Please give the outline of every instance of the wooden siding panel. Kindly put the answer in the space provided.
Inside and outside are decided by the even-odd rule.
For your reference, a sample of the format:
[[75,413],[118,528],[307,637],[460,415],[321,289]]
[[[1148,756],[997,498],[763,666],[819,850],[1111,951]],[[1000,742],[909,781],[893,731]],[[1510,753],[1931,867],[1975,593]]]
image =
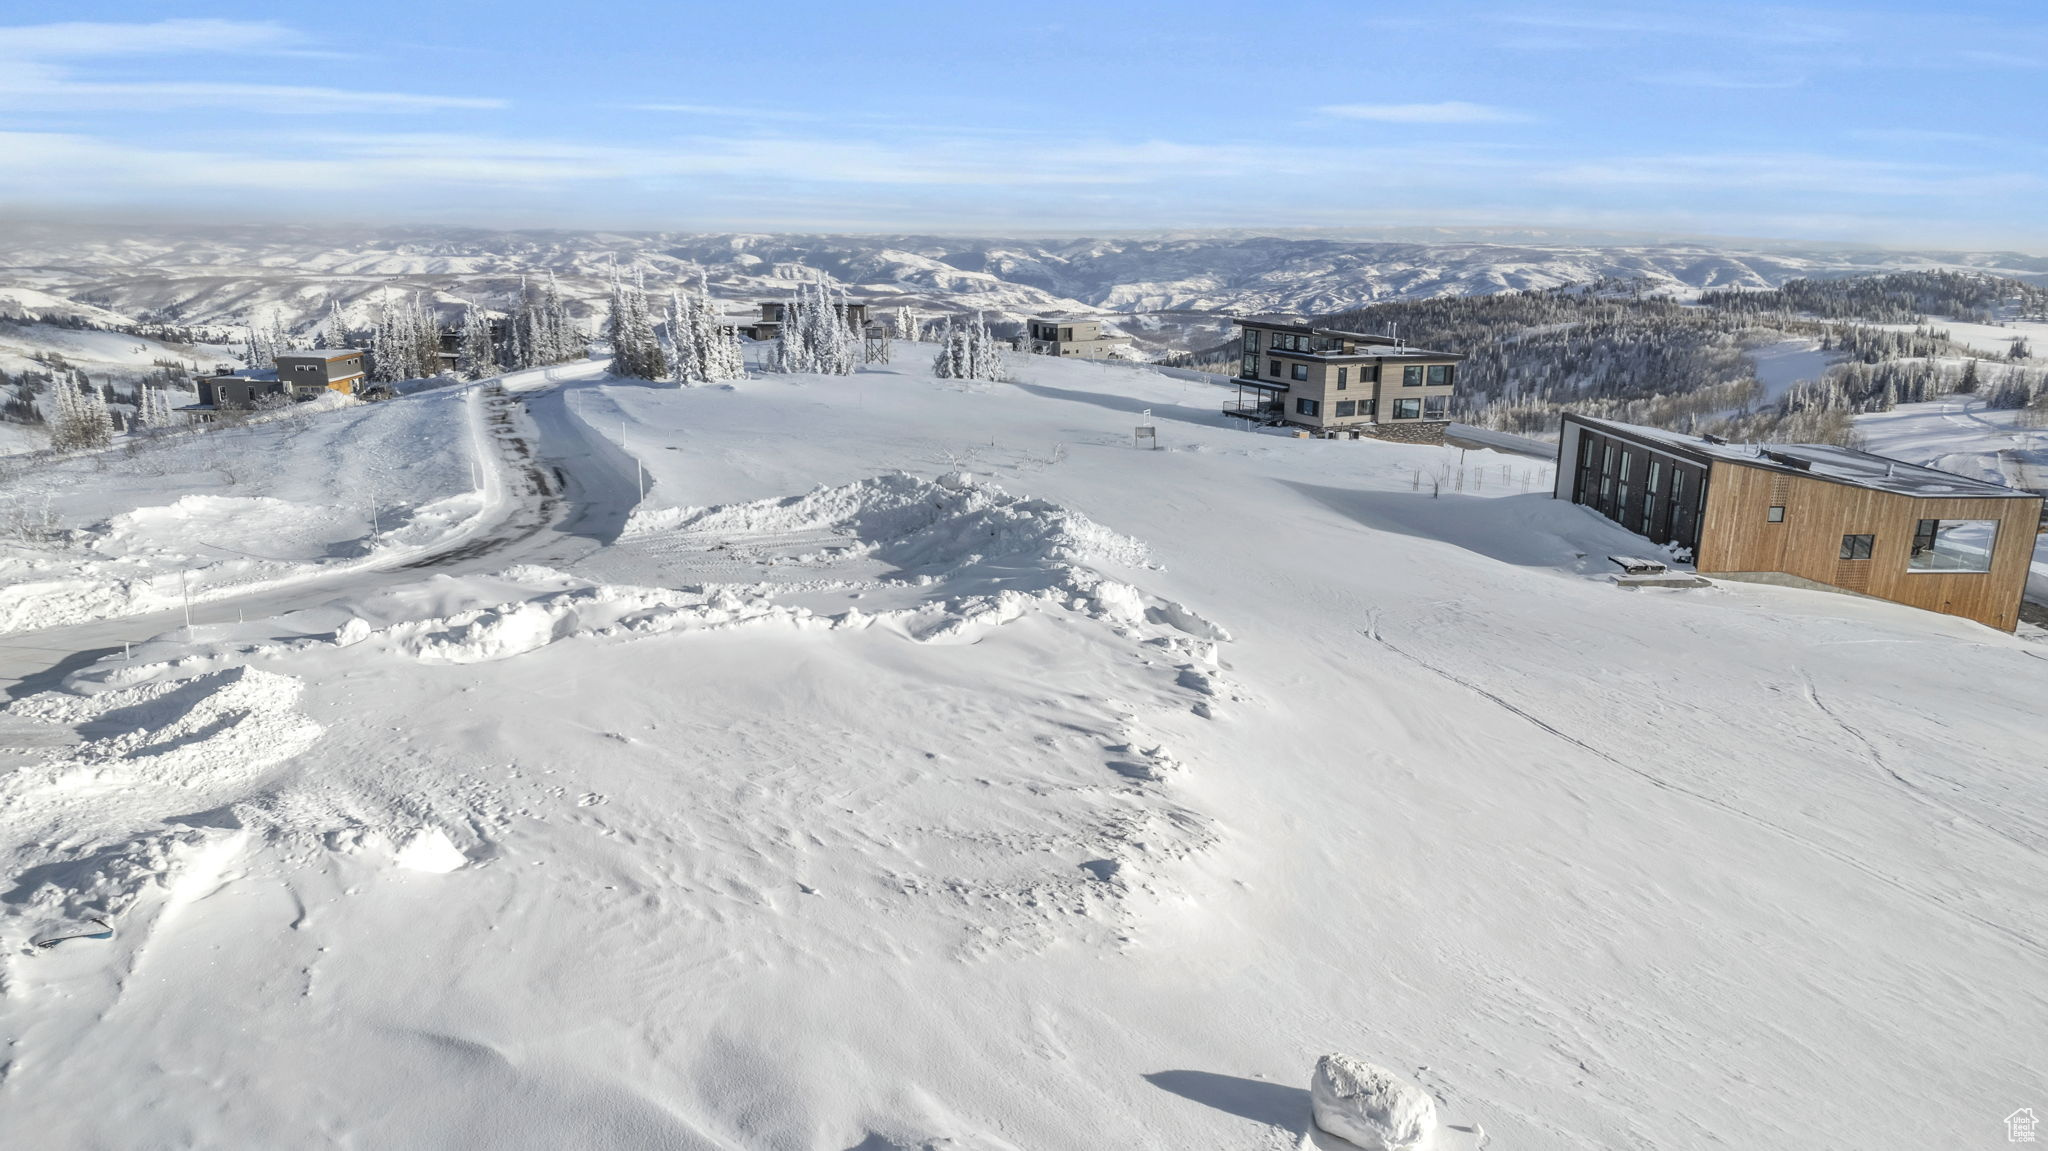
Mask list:
[[[2007,498],[1918,498],[1717,460],[1712,466],[1708,507],[1697,566],[1700,572],[1780,572],[1924,609],[1966,617],[2006,631],[2014,628],[2034,546],[2041,505],[2036,500]],[[2000,524],[1989,573],[1913,572],[1908,569],[1911,544],[1919,519],[1998,520]],[[1875,537],[1870,561],[1840,561],[1842,535],[1868,533]],[[1766,510],[1774,504],[1786,507],[1785,522],[1769,524]],[[1861,586],[1850,585],[1859,573]]]

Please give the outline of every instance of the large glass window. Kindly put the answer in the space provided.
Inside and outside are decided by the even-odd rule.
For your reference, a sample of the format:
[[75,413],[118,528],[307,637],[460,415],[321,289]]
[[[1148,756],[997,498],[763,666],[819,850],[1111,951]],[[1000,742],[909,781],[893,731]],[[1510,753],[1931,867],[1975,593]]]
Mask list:
[[1421,410],[1421,403],[1419,398],[1395,399],[1393,416],[1397,419],[1413,419],[1420,418]]
[[1243,332],[1243,346],[1245,350],[1250,351],[1256,350],[1259,346],[1259,331],[1254,329],[1248,329]]
[[1452,381],[1452,367],[1448,365],[1429,365],[1427,371],[1427,382],[1431,385],[1449,385]]
[[1845,534],[1842,538],[1839,556],[1840,560],[1870,560],[1874,544],[1874,534]]
[[1611,442],[1604,445],[1601,467],[1600,496],[1603,504],[1609,499],[1612,493],[1614,457],[1616,449]]
[[1403,386],[1422,386],[1424,381],[1423,367],[1419,365],[1406,365],[1403,369]]
[[1306,398],[1297,398],[1297,414],[1308,416],[1318,416],[1320,406],[1319,401]]
[[1909,556],[1908,570],[1934,572],[1989,572],[1999,524],[1997,520],[1962,520],[1924,519],[1919,521]]
[[1631,450],[1625,449],[1620,452],[1620,463],[1618,473],[1617,499],[1614,518],[1620,521],[1625,514],[1629,504],[1631,487],[1630,478],[1634,454]]
[[1448,396],[1442,395],[1433,395],[1425,398],[1424,405],[1424,414],[1427,419],[1446,419],[1448,415]]
[[1336,401],[1334,415],[1339,418],[1355,416],[1357,404],[1354,400]]

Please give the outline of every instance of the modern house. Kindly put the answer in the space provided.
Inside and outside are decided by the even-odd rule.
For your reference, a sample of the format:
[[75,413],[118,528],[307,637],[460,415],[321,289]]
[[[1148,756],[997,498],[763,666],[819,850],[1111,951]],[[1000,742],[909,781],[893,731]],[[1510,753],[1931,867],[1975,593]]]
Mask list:
[[329,390],[355,396],[365,391],[364,353],[357,349],[313,349],[277,355],[274,368],[235,371],[224,366],[195,380],[199,402],[176,409],[192,420],[209,421],[221,412],[253,409],[270,396],[284,396],[295,402],[309,400]]
[[1856,450],[1819,444],[1747,445],[1569,414],[1562,421],[1555,495],[1593,509],[1648,539],[1688,550],[1699,573],[1846,591],[1963,617],[2006,631],[2015,627],[2042,516],[2042,496]]
[[319,348],[279,354],[275,358],[277,378],[290,388],[295,399],[310,399],[326,389],[353,396],[363,390],[366,381],[363,350],[347,348]]
[[1462,355],[1409,347],[1396,338],[1318,326],[1279,315],[1237,319],[1241,344],[1237,399],[1223,414],[1264,425],[1306,428],[1319,435],[1367,435],[1406,442],[1442,443]]
[[1027,321],[1024,336],[1018,343],[1021,351],[1058,357],[1075,357],[1097,359],[1109,358],[1122,352],[1131,343],[1128,337],[1103,334],[1102,320],[1083,317],[1032,318]]
[[[764,301],[759,304],[759,318],[753,321],[750,327],[741,330],[752,339],[764,341],[778,338],[789,301]],[[845,321],[849,328],[862,333],[868,328],[867,303],[848,301],[841,310]]]

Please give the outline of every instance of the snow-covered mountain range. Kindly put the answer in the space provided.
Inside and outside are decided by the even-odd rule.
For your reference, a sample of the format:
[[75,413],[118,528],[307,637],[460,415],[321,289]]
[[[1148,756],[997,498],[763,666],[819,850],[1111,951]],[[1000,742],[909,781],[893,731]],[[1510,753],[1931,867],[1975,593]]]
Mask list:
[[[0,242],[0,310],[18,315],[54,309],[201,324],[238,324],[280,313],[288,323],[312,323],[337,302],[358,323],[392,290],[428,293],[447,305],[471,297],[489,307],[510,297],[522,277],[553,274],[573,297],[595,301],[616,270],[654,286],[703,276],[721,298],[745,304],[819,275],[886,308],[906,305],[930,311],[983,310],[999,321],[1060,312],[1108,313],[1149,352],[1214,343],[1230,314],[1261,311],[1330,312],[1383,300],[1541,288],[1608,278],[1635,279],[1677,294],[1718,287],[1772,287],[1795,277],[1932,267],[1969,268],[2028,277],[2048,276],[2048,259],[2014,253],[1915,252],[1736,242],[1638,241],[1624,237],[1496,233],[1167,233],[1063,239],[879,235],[649,233],[280,226],[115,228],[38,224],[12,227]],[[30,303],[30,292],[59,298]]]

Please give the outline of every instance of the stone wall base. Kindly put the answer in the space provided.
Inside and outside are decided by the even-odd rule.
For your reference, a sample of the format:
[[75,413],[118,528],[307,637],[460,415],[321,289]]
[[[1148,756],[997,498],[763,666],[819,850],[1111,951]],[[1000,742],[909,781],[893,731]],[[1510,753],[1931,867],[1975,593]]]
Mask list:
[[1378,439],[1402,443],[1441,445],[1445,443],[1446,432],[1449,426],[1448,420],[1410,423],[1384,423],[1365,425],[1362,429],[1366,434]]

